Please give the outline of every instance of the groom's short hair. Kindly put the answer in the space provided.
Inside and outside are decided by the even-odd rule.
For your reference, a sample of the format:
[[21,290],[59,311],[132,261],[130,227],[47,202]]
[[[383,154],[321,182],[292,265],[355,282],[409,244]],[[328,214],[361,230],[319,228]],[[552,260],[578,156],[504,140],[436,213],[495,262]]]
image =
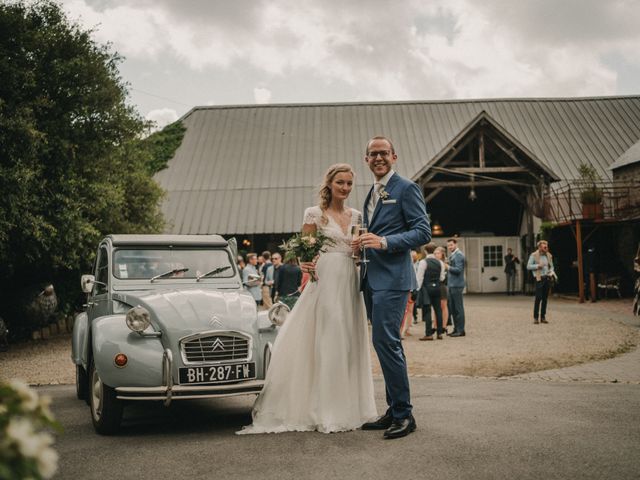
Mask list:
[[447,243],[450,242],[454,242],[452,243],[456,244],[458,243],[456,238],[452,237],[453,238],[449,238],[447,241]]
[[367,143],[366,148],[366,152],[365,152],[368,156],[369,150],[369,146],[372,141],[377,140],[383,140],[388,142],[390,146],[392,155],[393,154],[395,154],[395,150],[392,141],[388,138],[384,136],[373,136]]

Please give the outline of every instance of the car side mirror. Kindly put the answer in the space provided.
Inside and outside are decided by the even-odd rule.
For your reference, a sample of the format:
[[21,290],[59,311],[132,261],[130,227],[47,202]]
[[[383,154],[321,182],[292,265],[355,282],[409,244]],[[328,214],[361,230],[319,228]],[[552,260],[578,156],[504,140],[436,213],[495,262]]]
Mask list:
[[89,293],[91,292],[93,288],[93,284],[95,283],[95,276],[90,274],[85,274],[81,276],[81,288],[84,293]]

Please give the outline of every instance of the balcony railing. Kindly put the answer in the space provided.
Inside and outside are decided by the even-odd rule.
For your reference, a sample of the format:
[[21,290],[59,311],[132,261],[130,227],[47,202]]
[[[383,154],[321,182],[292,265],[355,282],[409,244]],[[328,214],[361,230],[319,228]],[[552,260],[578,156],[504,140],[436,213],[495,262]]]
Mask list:
[[[570,222],[578,219],[601,220],[624,220],[640,218],[640,182],[599,181],[586,183],[582,180],[565,181],[558,185],[552,185],[550,190],[544,199],[544,220],[556,223]],[[584,197],[591,197],[590,200],[600,200],[594,203],[583,202]]]

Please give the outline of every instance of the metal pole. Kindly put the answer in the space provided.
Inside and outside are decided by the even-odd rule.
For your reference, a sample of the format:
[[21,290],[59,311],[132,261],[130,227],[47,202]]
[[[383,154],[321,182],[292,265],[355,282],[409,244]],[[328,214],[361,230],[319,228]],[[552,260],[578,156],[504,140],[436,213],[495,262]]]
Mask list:
[[578,275],[579,303],[584,303],[585,299],[584,278],[583,256],[582,253],[582,241],[581,222],[578,218],[576,221],[576,233],[577,253],[578,271]]

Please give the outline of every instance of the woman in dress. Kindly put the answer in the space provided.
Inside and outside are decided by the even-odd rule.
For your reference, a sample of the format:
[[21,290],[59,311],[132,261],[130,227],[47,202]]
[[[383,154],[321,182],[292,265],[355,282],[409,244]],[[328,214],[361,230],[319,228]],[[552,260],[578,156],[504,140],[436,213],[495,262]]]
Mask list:
[[305,209],[302,233],[313,233],[319,230],[334,241],[315,263],[301,263],[302,270],[315,269],[317,281],[308,283],[276,338],[264,387],[253,408],[253,424],[242,429],[238,434],[271,433],[290,431],[318,431],[326,433],[353,430],[377,416],[374,399],[366,313],[363,299],[359,289],[359,276],[352,256],[350,226],[359,222],[360,212],[346,206],[345,202],[352,190],[354,175],[352,168],[346,164],[336,164],[328,169],[319,193],[319,205]]

